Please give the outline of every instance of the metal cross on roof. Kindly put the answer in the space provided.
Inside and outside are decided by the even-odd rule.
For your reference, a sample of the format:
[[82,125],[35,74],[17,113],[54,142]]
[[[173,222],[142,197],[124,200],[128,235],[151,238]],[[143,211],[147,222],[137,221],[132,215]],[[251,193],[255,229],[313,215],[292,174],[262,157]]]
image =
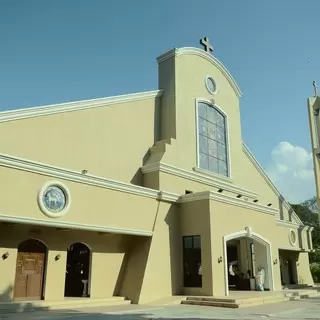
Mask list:
[[212,52],[213,52],[213,47],[210,43],[208,37],[204,37],[203,39],[200,39],[200,43],[204,48],[205,51],[209,53]]
[[314,92],[314,96],[317,97],[318,95],[318,91],[316,81],[313,81]]

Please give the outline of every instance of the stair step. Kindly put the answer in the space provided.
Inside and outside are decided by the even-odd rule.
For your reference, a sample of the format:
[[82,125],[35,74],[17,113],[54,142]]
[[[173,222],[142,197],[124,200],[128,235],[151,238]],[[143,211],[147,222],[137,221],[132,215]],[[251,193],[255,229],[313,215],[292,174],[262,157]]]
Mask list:
[[184,300],[180,303],[183,304],[192,305],[209,306],[216,307],[233,308],[239,308],[239,304],[230,302],[214,301],[209,301],[191,300]]
[[217,302],[227,302],[236,303],[236,299],[222,298],[206,297],[187,297],[185,301],[202,301]]
[[220,297],[222,298],[214,297],[197,297],[191,296],[186,298],[186,300],[181,301],[181,304],[193,305],[206,306],[218,307],[231,308],[240,308],[260,305],[265,304],[280,303],[278,302],[288,301],[292,296],[286,296],[282,293],[270,295],[263,296],[265,295],[261,295],[254,297],[246,297],[235,299],[236,298]]

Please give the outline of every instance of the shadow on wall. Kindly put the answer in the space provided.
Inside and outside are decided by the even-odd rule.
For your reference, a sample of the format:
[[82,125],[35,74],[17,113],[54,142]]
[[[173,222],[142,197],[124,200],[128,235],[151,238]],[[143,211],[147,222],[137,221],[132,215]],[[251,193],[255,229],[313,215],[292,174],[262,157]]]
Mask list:
[[[154,138],[154,145],[157,141],[161,140],[161,104],[160,99],[156,99],[155,101],[154,122],[154,130],[153,134]],[[143,175],[140,169],[141,168],[139,168],[134,175],[131,180],[130,183],[135,184],[133,185],[143,186]],[[150,149],[152,146],[151,144],[142,159],[142,166],[145,165],[150,155]]]
[[[142,173],[140,168],[139,168],[134,175],[130,181],[130,183],[135,185],[142,186],[143,186],[143,173]],[[146,165],[145,164],[148,159],[150,155],[150,150],[149,148],[143,157],[142,160],[142,165]]]
[[114,292],[114,296],[121,296],[127,299],[131,300],[131,302],[135,304],[139,302],[140,295],[141,291],[150,249],[151,242],[151,238],[147,237],[141,237],[137,236],[131,238],[131,243],[130,247],[123,260],[118,276]]
[[182,240],[180,229],[180,223],[179,212],[177,212],[178,208],[173,206],[171,206],[165,219],[169,229],[169,235],[170,255],[171,277],[172,295],[176,295],[181,294],[182,284]]
[[[130,240],[130,247],[123,260],[114,292],[114,296],[121,296],[130,300],[134,304],[139,303],[140,296],[143,283],[151,245],[154,239],[147,237],[136,237],[132,236]],[[177,295],[181,294],[182,282],[182,261],[181,238],[179,214],[178,208],[174,206],[171,206],[166,215],[164,220],[169,230],[169,239],[163,239],[164,243],[163,244],[165,247],[169,243],[169,249],[171,288],[171,295]],[[159,224],[160,230],[155,232],[162,232],[161,227],[164,221],[155,221],[155,225]],[[163,254],[168,254],[166,249],[163,249],[165,253],[159,252],[159,257]],[[163,219],[163,217],[158,217],[155,219]],[[163,236],[167,237],[167,233]],[[166,256],[162,258],[166,260]]]

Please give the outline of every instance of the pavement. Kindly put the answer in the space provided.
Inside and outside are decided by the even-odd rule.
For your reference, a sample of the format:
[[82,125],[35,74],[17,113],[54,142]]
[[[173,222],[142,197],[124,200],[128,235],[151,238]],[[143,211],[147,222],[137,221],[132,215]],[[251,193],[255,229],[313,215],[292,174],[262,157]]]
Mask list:
[[155,319],[159,320],[172,319],[177,319],[196,320],[201,319],[224,320],[254,320],[259,319],[282,320],[292,319],[307,320],[320,319],[320,298],[312,298],[312,299],[297,301],[290,301],[281,303],[236,309],[232,309],[211,307],[182,305],[166,306],[161,307],[157,306],[130,305],[99,308],[71,310],[47,311],[26,312],[6,314],[0,314],[0,320],[138,320]]

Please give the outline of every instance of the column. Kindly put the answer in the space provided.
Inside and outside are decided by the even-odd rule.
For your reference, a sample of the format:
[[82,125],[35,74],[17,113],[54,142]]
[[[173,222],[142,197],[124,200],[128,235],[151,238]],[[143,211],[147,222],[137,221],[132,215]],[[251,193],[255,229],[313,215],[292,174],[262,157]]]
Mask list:
[[314,162],[314,169],[316,185],[317,197],[317,203],[320,208],[320,166],[319,162],[320,148],[319,142],[320,138],[320,121],[319,117],[320,105],[320,101],[319,97],[313,97],[308,99],[308,107],[309,119],[310,133],[312,145],[313,158]]
[[309,248],[311,250],[313,250],[312,234],[312,232],[314,229],[314,227],[309,227],[308,233],[309,245],[310,243]]
[[319,144],[320,138],[319,133],[320,135],[320,123],[319,114],[320,106],[318,102],[317,104],[317,98],[315,98],[312,104],[310,100],[309,101],[309,106],[310,128],[312,141],[312,145],[314,149],[319,148]]

